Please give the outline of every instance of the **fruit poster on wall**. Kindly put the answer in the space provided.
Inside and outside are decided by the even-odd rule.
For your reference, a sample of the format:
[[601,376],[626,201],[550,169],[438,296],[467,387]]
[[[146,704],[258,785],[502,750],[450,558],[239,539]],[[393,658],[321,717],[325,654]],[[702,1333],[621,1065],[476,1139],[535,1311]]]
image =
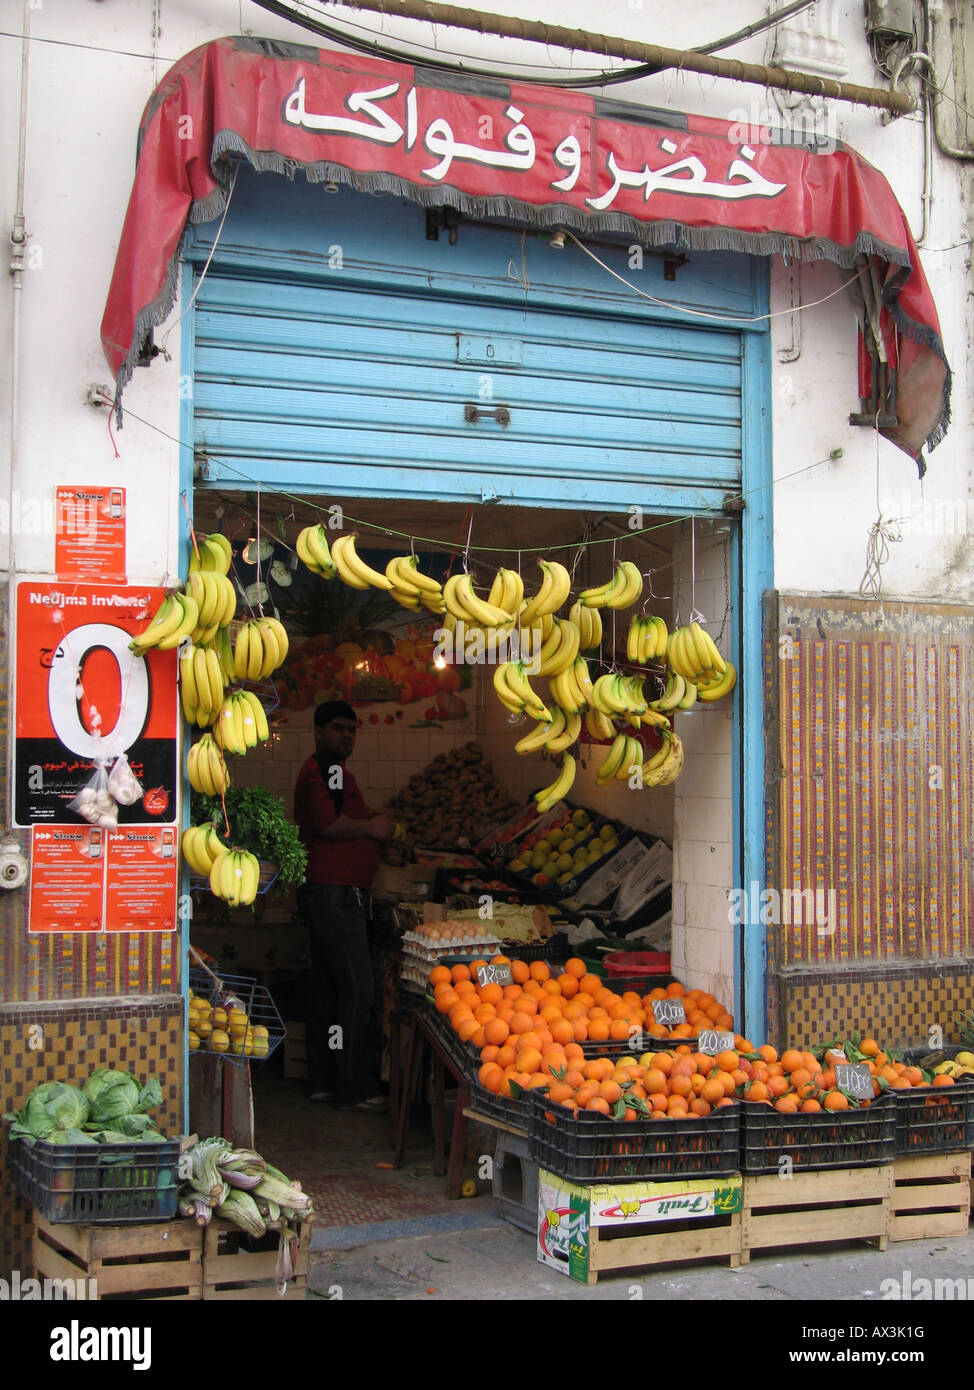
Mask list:
[[[387,706],[363,712],[365,723],[447,724],[465,728],[473,713],[467,692],[472,684],[472,667],[438,659],[436,634],[441,622],[434,616],[406,614],[383,590],[357,591],[338,581],[327,581],[301,567],[284,587],[278,587],[283,571],[274,579],[274,562],[269,556],[267,572],[273,601],[292,638],[291,654],[274,677],[283,706],[298,712],[325,700],[340,698],[358,706]],[[383,569],[388,556],[377,553],[370,558]]]
[[176,815],[177,759],[177,708],[176,651],[150,650],[144,658],[131,653],[128,643],[165,596],[163,591],[151,586],[99,585],[20,581],[17,592],[15,741],[13,762],[15,823],[20,826],[47,823],[85,824],[85,818],[68,808],[94,774],[98,759],[112,766],[123,752],[142,790],[133,802],[116,806],[118,823],[173,823]]

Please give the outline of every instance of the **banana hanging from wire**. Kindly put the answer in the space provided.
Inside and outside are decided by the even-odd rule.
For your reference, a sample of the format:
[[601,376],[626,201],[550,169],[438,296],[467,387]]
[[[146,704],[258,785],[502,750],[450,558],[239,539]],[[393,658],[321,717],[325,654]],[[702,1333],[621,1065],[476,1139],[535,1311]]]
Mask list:
[[684,746],[679,734],[672,732],[664,740],[663,747],[643,764],[643,787],[651,787],[670,785],[679,776],[684,764]]
[[282,665],[288,650],[288,640],[285,630],[278,620],[264,617],[249,620],[241,625],[235,641],[233,674],[238,679],[244,679],[254,682],[265,679]]
[[553,783],[535,794],[538,813],[543,815],[568,793],[575,779],[577,768],[575,759],[570,753],[564,752],[561,770]]
[[627,661],[641,666],[665,656],[668,637],[665,623],[661,618],[645,616],[632,618],[627,638]]
[[233,553],[229,540],[220,532],[210,534],[202,538],[195,537],[195,546],[192,548],[188,568],[190,573],[198,571],[212,571],[224,576],[229,574]]
[[487,600],[488,604],[510,614],[515,618],[519,614],[524,597],[524,584],[519,572],[501,567],[496,574]]
[[227,626],[232,619],[236,609],[237,597],[233,582],[224,574],[209,570],[190,571],[184,590],[196,603],[199,611],[197,626],[191,635],[191,640],[196,643],[211,641],[219,628]]
[[592,740],[602,742],[608,740],[614,740],[617,732],[611,719],[602,711],[595,709],[589,709],[585,715],[585,726]]
[[198,624],[199,608],[194,599],[177,591],[166,596],[143,632],[134,636],[129,644],[129,648],[138,655],[142,655],[151,648],[166,650],[174,649],[189,637]]
[[221,749],[241,756],[261,742],[266,742],[269,737],[269,727],[263,707],[255,694],[249,691],[235,691],[225,698],[219,712],[219,716],[214,732],[214,737]]
[[640,598],[643,588],[643,577],[637,566],[632,561],[622,561],[616,568],[613,578],[604,585],[583,591],[580,595],[580,601],[583,607],[596,608],[607,607],[617,610],[628,608]]
[[569,596],[571,585],[571,575],[564,565],[557,561],[539,560],[539,565],[542,570],[543,578],[540,589],[526,604],[521,613],[520,620],[523,626],[530,626],[538,618],[549,614],[553,615],[560,609]]
[[391,591],[394,586],[386,575],[370,567],[358,554],[356,549],[357,533],[348,533],[340,536],[331,543],[330,552],[332,561],[337,568],[339,576],[347,586],[361,590],[366,590],[371,587]]
[[669,635],[667,651],[667,661],[670,667],[687,681],[697,685],[702,680],[706,681],[725,675],[726,663],[710,636],[695,621]]
[[223,795],[230,786],[230,777],[222,753],[208,732],[197,742],[192,745],[187,756],[187,773],[192,788],[199,793],[213,797]]
[[302,529],[296,537],[295,548],[298,557],[309,570],[327,580],[335,579],[339,571],[332,558],[325,528],[319,523]]
[[435,581],[420,573],[414,556],[394,556],[386,565],[385,574],[392,584],[391,597],[403,607],[415,612],[425,608],[432,611],[443,611],[441,586]]
[[584,606],[579,600],[569,610],[569,620],[580,628],[580,651],[584,652],[600,646],[603,639],[603,629],[601,615],[597,608]]
[[722,698],[733,690],[737,682],[737,670],[729,660],[725,660],[725,672],[723,676],[717,677],[710,681],[701,681],[697,687],[697,696],[700,701],[708,703],[713,702]]
[[448,612],[468,626],[482,627],[486,630],[511,627],[515,620],[515,614],[494,605],[478,596],[474,590],[472,576],[467,573],[459,573],[447,579],[443,589],[443,600]]
[[555,676],[573,667],[579,651],[580,630],[566,619],[554,618],[551,636],[543,645],[539,655],[538,674],[545,676]]
[[228,847],[220,838],[212,822],[208,822],[203,826],[187,827],[181,834],[181,852],[191,871],[200,877],[208,877],[214,861],[219,855],[227,851]]
[[234,848],[226,851],[214,860],[209,873],[209,886],[214,895],[226,901],[231,908],[250,904],[255,900],[259,888],[260,866],[255,856],[246,851]]
[[495,691],[503,704],[512,712],[529,714],[536,719],[548,723],[552,722],[553,716],[532,689],[522,661],[508,661],[497,665],[494,672],[493,681]]

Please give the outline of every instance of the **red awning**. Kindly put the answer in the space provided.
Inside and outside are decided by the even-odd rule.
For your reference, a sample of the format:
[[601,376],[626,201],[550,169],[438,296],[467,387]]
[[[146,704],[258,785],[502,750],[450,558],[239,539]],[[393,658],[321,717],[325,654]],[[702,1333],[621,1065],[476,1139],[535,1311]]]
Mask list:
[[180,244],[187,224],[215,219],[226,205],[231,158],[241,157],[258,170],[348,183],[358,189],[390,191],[428,206],[453,206],[475,216],[504,216],[584,233],[617,230],[647,245],[831,260],[849,270],[869,257],[882,262],[883,331],[898,336],[897,426],[883,432],[922,464],[921,449],[941,442],[949,419],[950,378],[934,303],[904,214],[883,175],[844,145],[823,150],[779,142],[780,132],[662,110],[620,105],[577,92],[429,73],[409,65],[270,41],[230,36],[205,45],[176,62],[150,99],[142,119],[137,167],[102,325],[103,346],[121,395],[148,332],[167,318],[175,300]]

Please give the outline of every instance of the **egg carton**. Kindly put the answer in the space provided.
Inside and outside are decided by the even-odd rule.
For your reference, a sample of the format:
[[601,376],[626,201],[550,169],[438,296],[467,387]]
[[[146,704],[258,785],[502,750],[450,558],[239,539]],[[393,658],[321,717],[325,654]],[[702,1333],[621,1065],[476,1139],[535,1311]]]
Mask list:
[[441,936],[435,939],[413,932],[406,932],[402,938],[405,956],[411,956],[428,964],[433,964],[447,956],[468,956],[472,959],[480,955],[494,955],[500,953],[500,942],[495,935],[459,932],[450,936]]

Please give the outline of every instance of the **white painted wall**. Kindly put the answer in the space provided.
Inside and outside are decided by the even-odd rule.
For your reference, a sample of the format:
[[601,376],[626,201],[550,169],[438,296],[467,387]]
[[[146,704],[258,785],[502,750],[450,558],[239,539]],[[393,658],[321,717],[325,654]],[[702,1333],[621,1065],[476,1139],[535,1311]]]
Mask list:
[[[178,330],[169,341],[173,359],[138,372],[126,395],[128,412],[115,460],[103,412],[83,403],[89,383],[110,381],[99,342],[99,326],[132,176],[137,125],[145,102],[170,63],[200,44],[243,26],[246,32],[304,41],[301,31],[244,0],[144,0],[28,0],[31,34],[27,143],[26,214],[33,268],[24,276],[19,456],[14,479],[9,478],[10,352],[0,354],[0,425],[3,497],[13,488],[23,509],[28,499],[49,499],[57,482],[125,483],[130,497],[129,570],[136,580],[156,580],[176,567],[178,450],[170,437],[178,434]],[[863,571],[867,531],[876,513],[876,441],[869,431],[848,426],[847,415],[855,407],[855,327],[851,305],[841,295],[802,314],[801,356],[793,363],[776,360],[791,343],[791,317],[774,320],[775,583],[780,588],[855,593]],[[880,499],[898,515],[917,510],[912,532],[894,549],[884,575],[888,593],[967,599],[972,593],[968,538],[957,533],[956,507],[966,527],[970,406],[969,333],[967,220],[959,167],[934,151],[934,211],[923,258],[934,292],[955,377],[953,430],[932,458],[922,491],[912,461],[884,441],[879,445]],[[764,7],[753,0],[706,7],[629,0],[593,10],[582,0],[532,5],[530,15],[654,42],[692,46],[761,16]],[[832,104],[828,128],[885,171],[914,226],[919,220],[923,133],[918,117],[885,124],[878,112]],[[764,89],[671,72],[609,90],[608,96],[738,120],[765,117]],[[349,11],[344,21],[396,40],[434,41],[439,51],[546,66],[563,55],[543,48]],[[17,38],[0,36],[0,217],[6,238],[14,212],[21,46]],[[833,1],[836,37],[844,46],[850,82],[880,83],[864,40],[859,0]],[[50,535],[14,534],[12,564],[21,573],[48,573],[54,552]],[[802,299],[807,304],[838,288],[841,272],[827,263],[802,267]],[[770,54],[770,40],[762,35],[734,47],[730,55],[760,63]],[[790,272],[778,262],[774,268],[772,311],[788,309]],[[7,275],[0,277],[0,323],[8,343],[13,289]],[[791,476],[841,448],[841,460]],[[19,6],[10,0],[6,29],[16,32]],[[570,60],[575,72],[596,62],[576,53]],[[8,568],[7,536],[0,539],[0,564]]]

